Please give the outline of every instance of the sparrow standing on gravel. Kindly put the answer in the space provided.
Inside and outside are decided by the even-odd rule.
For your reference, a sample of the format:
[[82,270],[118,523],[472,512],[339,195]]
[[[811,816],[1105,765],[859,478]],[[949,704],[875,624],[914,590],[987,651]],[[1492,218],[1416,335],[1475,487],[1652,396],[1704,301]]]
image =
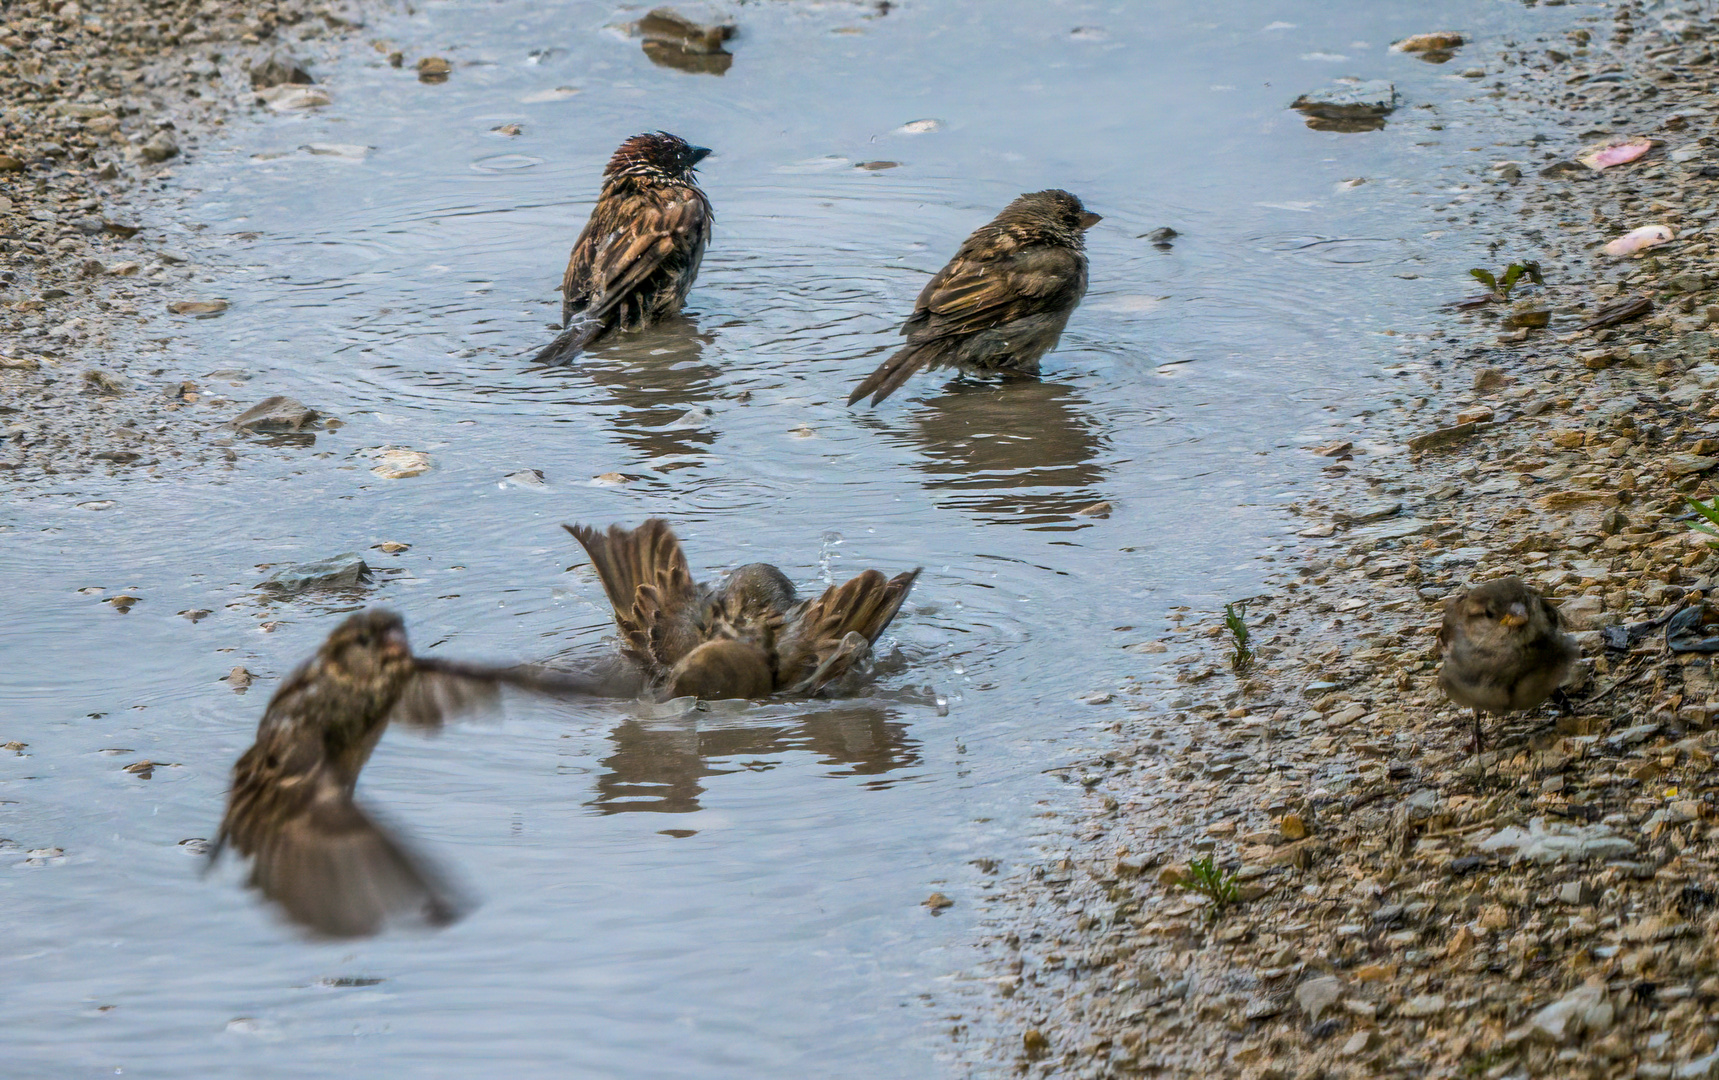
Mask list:
[[1438,685],[1454,703],[1474,709],[1474,752],[1481,752],[1481,712],[1500,714],[1530,709],[1545,701],[1562,683],[1581,653],[1571,637],[1562,632],[1559,611],[1515,576],[1490,581],[1448,601],[1438,639],[1445,656]]
[[888,578],[871,569],[809,601],[798,601],[794,586],[777,567],[760,562],[741,566],[716,587],[694,582],[679,543],[665,521],[651,518],[634,531],[612,525],[605,534],[586,526],[565,526],[585,549],[613,607],[624,654],[647,671],[656,689],[666,697],[694,696],[702,699],[763,698],[777,692],[812,695],[865,662],[872,646],[897,613],[921,569]]
[[530,667],[497,668],[413,656],[399,615],[374,609],[350,617],[330,634],[313,658],[288,677],[268,703],[254,743],[234,765],[225,815],[212,850],[211,863],[229,843],[241,856],[253,858],[249,882],[282,907],[290,918],[318,933],[333,937],[368,936],[396,917],[443,926],[461,915],[460,904],[438,873],[355,804],[353,793],[360,771],[391,720],[434,731],[452,714],[494,704],[501,684],[565,697],[601,693],[601,688],[580,678]]
[[1053,189],[1020,195],[993,220],[970,235],[952,260],[926,284],[901,331],[908,343],[858,385],[847,400],[850,406],[870,393],[876,406],[919,369],[947,366],[969,367],[987,372],[1038,375],[1040,358],[1057,344],[1067,321],[1087,289],[1087,262],[1084,252],[1084,231],[1100,221],[1100,216],[1086,211],[1077,197],[1063,190]]
[[595,208],[573,248],[563,280],[562,333],[534,357],[537,364],[564,365],[611,330],[637,330],[679,310],[695,280],[712,231],[713,213],[708,199],[695,183],[694,168],[710,151],[662,131],[629,137],[617,150],[605,169],[603,186]]

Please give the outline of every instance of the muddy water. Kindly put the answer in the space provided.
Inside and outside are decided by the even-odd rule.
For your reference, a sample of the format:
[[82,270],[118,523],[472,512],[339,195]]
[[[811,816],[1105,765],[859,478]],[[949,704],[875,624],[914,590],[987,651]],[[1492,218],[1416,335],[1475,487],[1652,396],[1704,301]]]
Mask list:
[[[155,226],[216,270],[194,290],[231,300],[226,316],[190,324],[162,370],[243,404],[287,392],[346,422],[305,441],[239,439],[230,467],[180,476],[171,468],[9,492],[3,509],[6,610],[0,737],[29,744],[0,758],[2,1054],[7,1075],[882,1077],[937,1075],[955,1017],[944,988],[963,969],[983,857],[1009,865],[1040,833],[1060,794],[1042,771],[1120,717],[1077,699],[1147,672],[1154,658],[1124,650],[1159,630],[1166,609],[1245,596],[1296,526],[1276,508],[1318,480],[1305,446],[1355,410],[1390,407],[1403,341],[1485,256],[1453,178],[1497,139],[1479,81],[1384,50],[1389,40],[1429,28],[1417,3],[1040,3],[750,4],[722,77],[653,66],[606,5],[426,4],[364,32],[455,63],[450,82],[428,87],[361,46],[329,74],[336,105],[312,117],[257,116],[176,175],[190,209]],[[890,635],[899,653],[871,698],[683,714],[617,703],[576,709],[527,704],[428,742],[391,734],[366,771],[360,794],[462,875],[480,907],[452,930],[345,944],[307,943],[272,920],[225,872],[202,879],[187,840],[212,834],[229,768],[277,681],[356,603],[403,609],[421,648],[444,655],[547,658],[601,649],[608,616],[560,524],[670,516],[700,570],[768,558],[810,589],[868,566],[927,569]],[[992,384],[923,376],[878,411],[845,409],[846,390],[884,354],[925,277],[1015,193],[1055,185],[1073,189],[1106,218],[1090,235],[1092,289],[1038,383]],[[554,284],[615,142],[656,126],[717,149],[703,169],[718,227],[686,320],[547,373],[522,363],[556,315]],[[1340,74],[1396,79],[1406,103],[1382,132],[1310,132],[1284,103]],[[262,600],[265,565],[363,550],[379,571],[364,595]],[[1559,26],[1576,14],[1477,1],[1444,6],[1443,18],[1490,41]],[[429,452],[435,468],[413,479],[379,480],[372,452],[390,446]],[[217,680],[236,665],[260,676],[244,696]],[[940,919],[918,905],[934,889],[957,899]],[[1181,234],[1167,252],[1139,237],[1162,225]],[[298,150],[311,143],[373,148],[340,156]],[[1115,504],[1108,520],[1075,514],[1100,499]]]

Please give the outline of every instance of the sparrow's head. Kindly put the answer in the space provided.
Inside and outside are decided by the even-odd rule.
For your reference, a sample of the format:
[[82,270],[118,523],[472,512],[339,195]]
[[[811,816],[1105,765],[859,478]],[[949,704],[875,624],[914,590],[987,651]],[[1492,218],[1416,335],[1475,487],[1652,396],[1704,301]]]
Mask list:
[[1460,601],[1460,610],[1466,622],[1478,630],[1484,625],[1495,626],[1513,634],[1526,636],[1557,625],[1557,613],[1533,590],[1516,577],[1509,577],[1485,583],[1471,590]]
[[712,152],[707,148],[692,145],[670,133],[658,131],[633,136],[621,144],[612,157],[605,171],[605,178],[628,176],[649,179],[663,179],[693,184],[695,166]]
[[318,651],[318,660],[324,673],[356,686],[384,691],[401,689],[414,670],[415,664],[401,616],[383,609],[372,609],[352,616],[332,632]]
[[1079,198],[1059,188],[1019,195],[997,218],[998,223],[1044,234],[1049,238],[1076,246],[1083,244],[1083,232],[1102,220],[1100,216],[1085,209]]

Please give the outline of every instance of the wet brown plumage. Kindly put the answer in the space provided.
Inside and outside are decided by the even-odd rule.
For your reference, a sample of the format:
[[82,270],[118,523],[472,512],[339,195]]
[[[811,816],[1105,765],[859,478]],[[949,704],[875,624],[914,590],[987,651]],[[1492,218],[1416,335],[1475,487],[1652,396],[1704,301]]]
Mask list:
[[351,616],[330,634],[314,657],[290,675],[272,697],[259,725],[255,742],[234,765],[225,814],[213,849],[216,858],[227,845],[253,860],[249,883],[279,904],[290,918],[319,934],[342,937],[372,934],[396,918],[444,925],[460,915],[459,899],[428,863],[358,806],[352,797],[359,774],[390,720],[433,731],[452,715],[493,704],[502,685],[566,696],[604,693],[604,688],[579,677],[528,667],[499,668],[412,656],[401,619],[390,611],[373,610]]
[[918,370],[951,365],[984,371],[1037,375],[1040,358],[1057,344],[1068,319],[1083,297],[1088,283],[1083,232],[1102,219],[1065,190],[1053,189],[1020,195],[993,220],[971,234],[951,261],[926,284],[901,332],[908,342],[855,388],[847,402],[851,405],[870,393],[876,406]]
[[565,526],[588,553],[614,610],[623,653],[647,671],[657,691],[667,697],[761,698],[774,693],[815,694],[863,663],[911,590],[920,569],[889,578],[871,569],[809,601],[798,600],[794,587],[777,567],[761,563],[742,565],[715,587],[694,581],[679,543],[665,521],[652,518],[633,531],[612,525],[605,533],[586,526]]
[[1480,713],[1502,714],[1534,708],[1544,701],[1561,685],[1580,654],[1573,640],[1562,631],[1559,612],[1517,577],[1507,577],[1482,584],[1449,601],[1438,637],[1444,656],[1438,686],[1456,704],[1475,709],[1475,750],[1480,750]]
[[680,310],[695,280],[711,233],[713,214],[708,199],[695,183],[694,168],[710,151],[661,131],[629,137],[617,150],[605,169],[602,190],[589,220],[573,246],[563,281],[562,332],[534,358],[540,364],[565,364],[612,330],[636,330]]

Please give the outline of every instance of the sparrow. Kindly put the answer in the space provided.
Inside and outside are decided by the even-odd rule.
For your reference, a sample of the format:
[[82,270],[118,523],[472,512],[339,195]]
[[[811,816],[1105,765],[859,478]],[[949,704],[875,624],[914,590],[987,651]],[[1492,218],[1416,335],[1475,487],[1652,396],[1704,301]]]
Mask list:
[[1562,631],[1559,611],[1517,577],[1512,576],[1484,583],[1448,601],[1438,638],[1444,657],[1438,681],[1441,690],[1456,704],[1474,709],[1474,752],[1481,752],[1481,712],[1501,714],[1533,708],[1547,699],[1562,683],[1581,653],[1572,638]]
[[708,199],[695,182],[694,167],[711,152],[664,131],[635,135],[621,144],[605,168],[603,187],[588,222],[574,244],[561,287],[563,331],[534,357],[538,364],[564,365],[611,330],[636,330],[680,309],[696,278],[711,232],[713,213]]
[[1085,210],[1079,199],[1064,190],[1054,189],[1020,195],[992,221],[970,234],[953,259],[926,284],[901,331],[908,343],[859,384],[847,399],[850,406],[870,393],[876,406],[919,369],[947,366],[969,367],[982,371],[1038,375],[1038,360],[1056,345],[1069,318],[1087,290],[1087,266],[1083,232],[1103,219]]
[[889,578],[871,569],[812,600],[800,600],[792,583],[777,567],[760,562],[738,567],[716,586],[694,582],[681,546],[664,519],[650,519],[634,531],[612,525],[605,533],[586,526],[564,525],[587,552],[614,610],[624,655],[643,668],[656,692],[669,698],[692,696],[702,699],[763,698],[778,693],[812,696],[869,659],[872,645],[897,613],[922,568]]
[[212,849],[210,866],[228,845],[252,861],[249,882],[299,924],[328,938],[372,935],[393,919],[416,919],[438,927],[459,918],[463,905],[440,873],[357,804],[353,796],[359,773],[391,720],[433,732],[454,714],[494,705],[501,685],[561,696],[602,696],[605,688],[582,677],[528,666],[505,668],[413,656],[399,615],[374,609],[349,617],[328,636],[315,655],[286,679],[267,704],[254,744],[234,764],[224,817]]

